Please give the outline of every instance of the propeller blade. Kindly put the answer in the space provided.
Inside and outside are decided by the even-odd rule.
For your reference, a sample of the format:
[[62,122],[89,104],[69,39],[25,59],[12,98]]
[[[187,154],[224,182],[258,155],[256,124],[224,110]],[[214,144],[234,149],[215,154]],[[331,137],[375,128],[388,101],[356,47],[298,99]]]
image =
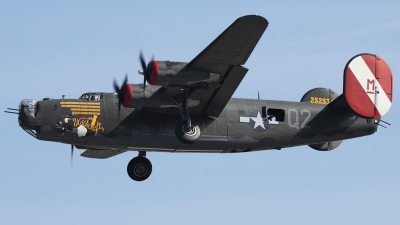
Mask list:
[[118,100],[118,117],[120,114],[121,106],[125,99],[126,93],[126,87],[128,80],[128,75],[126,72],[124,80],[120,88],[114,78],[114,89],[117,94]]
[[147,78],[146,80],[147,74],[147,68],[146,63],[144,59],[144,57],[142,51],[140,51],[140,53],[139,57],[143,72],[143,94],[145,95],[146,82]]
[[[144,80],[145,81],[148,81],[150,79],[151,71],[147,70],[149,69],[146,64],[142,51],[140,51],[140,53],[139,57],[143,72]],[[150,62],[151,64],[154,60],[154,55],[152,55]],[[145,82],[144,83],[145,86]]]
[[114,84],[114,89],[116,93],[119,93],[120,89],[118,86],[118,85],[115,78],[114,77],[114,82],[113,86]]
[[140,51],[140,55],[139,58],[141,63],[142,69],[144,73],[146,72],[146,68],[147,66],[146,65],[142,51]]
[[122,104],[125,98],[126,94],[126,87],[128,78],[127,73],[122,84],[120,88],[119,97],[121,105]]
[[126,87],[126,85],[128,81],[128,75],[126,72],[125,77],[125,78],[122,85],[124,87]]

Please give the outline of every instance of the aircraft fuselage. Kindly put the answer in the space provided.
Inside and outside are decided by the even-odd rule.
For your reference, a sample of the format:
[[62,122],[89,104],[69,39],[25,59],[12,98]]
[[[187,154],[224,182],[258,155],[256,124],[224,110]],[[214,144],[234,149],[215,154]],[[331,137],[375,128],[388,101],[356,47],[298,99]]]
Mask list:
[[[138,109],[122,108],[118,114],[118,99],[111,93],[102,94],[102,100],[91,101],[87,99],[70,99],[44,100],[38,102],[36,115],[28,125],[21,122],[22,128],[36,124],[36,137],[41,140],[53,141],[76,145],[86,149],[110,149],[144,151],[191,152],[217,152],[224,153],[274,149],[335,141],[364,136],[374,133],[377,129],[376,121],[371,119],[363,119],[354,114],[351,110],[332,107],[326,104],[317,104],[305,102],[296,102],[242,99],[231,99],[221,114],[218,118],[199,115],[192,115],[192,122],[198,125],[202,131],[201,138],[194,144],[184,144],[177,139],[174,132],[175,126],[182,120],[179,114],[174,112],[163,114]],[[29,115],[20,114],[19,121],[26,121]],[[261,110],[266,107],[266,118]]]

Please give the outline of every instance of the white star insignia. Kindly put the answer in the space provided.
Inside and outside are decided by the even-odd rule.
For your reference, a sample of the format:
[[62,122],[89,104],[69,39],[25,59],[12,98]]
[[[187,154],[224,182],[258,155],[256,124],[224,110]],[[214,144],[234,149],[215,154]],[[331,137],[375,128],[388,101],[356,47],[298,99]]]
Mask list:
[[265,128],[263,118],[261,116],[259,110],[257,116],[258,117],[251,117],[249,118],[255,122],[253,130],[254,129],[255,129],[259,126],[263,128],[264,130]]

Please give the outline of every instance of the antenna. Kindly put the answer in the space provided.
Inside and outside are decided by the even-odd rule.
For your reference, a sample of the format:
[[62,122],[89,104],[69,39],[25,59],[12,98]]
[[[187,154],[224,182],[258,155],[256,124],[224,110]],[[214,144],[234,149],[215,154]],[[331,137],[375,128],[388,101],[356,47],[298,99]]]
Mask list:
[[73,95],[64,95],[66,94],[62,95],[62,99],[65,99],[65,97],[70,96],[75,96]]

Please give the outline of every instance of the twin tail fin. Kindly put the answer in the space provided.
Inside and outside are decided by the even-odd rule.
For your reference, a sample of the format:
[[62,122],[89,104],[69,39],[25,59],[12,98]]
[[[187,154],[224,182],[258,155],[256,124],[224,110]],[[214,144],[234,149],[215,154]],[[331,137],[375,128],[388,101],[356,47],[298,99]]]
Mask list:
[[355,56],[349,60],[344,69],[344,86],[343,95],[348,105],[355,113],[361,117],[371,119],[378,119],[388,112],[392,104],[393,84],[393,79],[391,70],[387,63],[380,57],[373,54],[364,53]]

